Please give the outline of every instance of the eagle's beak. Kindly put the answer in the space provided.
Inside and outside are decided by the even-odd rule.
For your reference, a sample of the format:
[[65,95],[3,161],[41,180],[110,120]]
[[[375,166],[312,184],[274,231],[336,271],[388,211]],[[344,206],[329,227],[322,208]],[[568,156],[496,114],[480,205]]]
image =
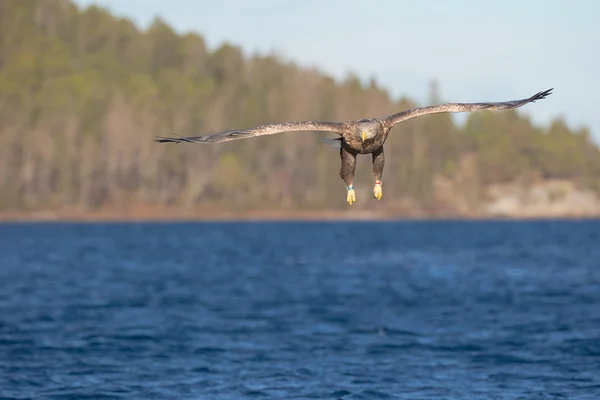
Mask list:
[[364,142],[366,139],[366,132],[363,131],[362,134],[362,141]]

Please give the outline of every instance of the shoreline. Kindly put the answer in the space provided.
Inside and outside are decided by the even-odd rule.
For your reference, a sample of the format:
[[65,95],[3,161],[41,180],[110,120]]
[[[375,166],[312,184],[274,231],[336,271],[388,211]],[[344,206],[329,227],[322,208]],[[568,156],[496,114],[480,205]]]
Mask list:
[[424,212],[403,212],[360,210],[339,210],[317,211],[283,210],[249,210],[245,211],[217,210],[190,210],[186,211],[167,209],[144,209],[104,209],[91,211],[63,210],[29,211],[8,211],[0,212],[0,223],[19,222],[171,222],[188,222],[283,221],[422,221],[447,220],[476,221],[485,220],[595,220],[600,219],[600,215],[593,214],[589,215],[580,213],[556,214],[537,214],[526,213],[515,215],[470,214],[444,213],[437,215]]

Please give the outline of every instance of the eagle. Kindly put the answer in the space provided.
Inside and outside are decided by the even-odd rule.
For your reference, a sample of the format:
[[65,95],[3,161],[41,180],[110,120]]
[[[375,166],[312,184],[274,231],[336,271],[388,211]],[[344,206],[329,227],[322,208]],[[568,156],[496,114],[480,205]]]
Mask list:
[[339,145],[341,162],[340,177],[346,183],[347,201],[350,206],[357,201],[354,186],[357,155],[372,154],[372,171],[374,180],[373,195],[379,201],[382,197],[382,178],[385,160],[384,153],[384,145],[392,128],[403,121],[429,114],[471,112],[481,110],[491,110],[495,111],[515,109],[532,102],[543,99],[552,93],[553,88],[537,93],[527,99],[500,102],[448,103],[405,110],[388,116],[354,120],[343,122],[311,121],[288,122],[263,125],[249,129],[235,129],[207,135],[183,137],[157,137],[155,141],[159,143],[217,143],[294,131],[334,132],[340,136],[329,140]]

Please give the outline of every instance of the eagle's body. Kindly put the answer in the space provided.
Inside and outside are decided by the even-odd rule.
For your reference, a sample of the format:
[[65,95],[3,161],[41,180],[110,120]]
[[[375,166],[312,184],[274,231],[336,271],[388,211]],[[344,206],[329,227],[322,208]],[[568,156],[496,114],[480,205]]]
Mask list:
[[163,138],[159,137],[156,141],[160,143],[215,143],[233,140],[293,131],[325,131],[337,133],[340,137],[335,139],[340,145],[340,152],[341,164],[340,175],[347,185],[347,200],[350,205],[356,201],[354,186],[354,179],[357,154],[371,154],[375,181],[373,192],[375,198],[381,199],[382,195],[381,179],[385,162],[384,153],[384,144],[388,137],[390,131],[397,123],[427,114],[441,113],[469,112],[479,110],[505,110],[518,108],[526,104],[544,98],[550,94],[553,89],[549,89],[526,99],[512,101],[485,103],[447,103],[434,106],[411,109],[384,117],[341,122],[306,121],[264,125],[251,129],[232,130],[204,136]]
[[[377,119],[363,119],[357,121],[353,124],[349,124],[347,133],[343,134],[341,138],[342,148],[348,151],[360,154],[371,154],[382,146],[387,139],[390,129],[380,121]],[[356,125],[360,132],[365,132],[366,136],[365,140],[355,135],[353,131],[353,125]]]

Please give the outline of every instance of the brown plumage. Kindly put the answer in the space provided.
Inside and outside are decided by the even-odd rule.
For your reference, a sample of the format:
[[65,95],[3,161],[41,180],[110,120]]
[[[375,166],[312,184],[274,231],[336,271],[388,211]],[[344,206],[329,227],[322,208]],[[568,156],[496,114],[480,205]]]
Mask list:
[[470,112],[480,110],[504,110],[515,109],[531,102],[543,99],[552,93],[552,88],[525,99],[501,102],[459,103],[447,103],[433,106],[410,109],[384,117],[340,122],[309,121],[291,122],[264,125],[249,129],[236,129],[203,136],[177,137],[158,137],[155,142],[164,143],[216,143],[234,140],[294,131],[324,131],[337,133],[340,137],[332,140],[339,143],[341,163],[340,176],[346,183],[348,187],[348,195],[347,200],[351,205],[355,200],[355,194],[353,186],[357,154],[372,154],[373,174],[376,184],[374,188],[374,196],[379,199],[381,195],[381,181],[384,165],[383,145],[387,139],[390,130],[398,123],[427,114]]

